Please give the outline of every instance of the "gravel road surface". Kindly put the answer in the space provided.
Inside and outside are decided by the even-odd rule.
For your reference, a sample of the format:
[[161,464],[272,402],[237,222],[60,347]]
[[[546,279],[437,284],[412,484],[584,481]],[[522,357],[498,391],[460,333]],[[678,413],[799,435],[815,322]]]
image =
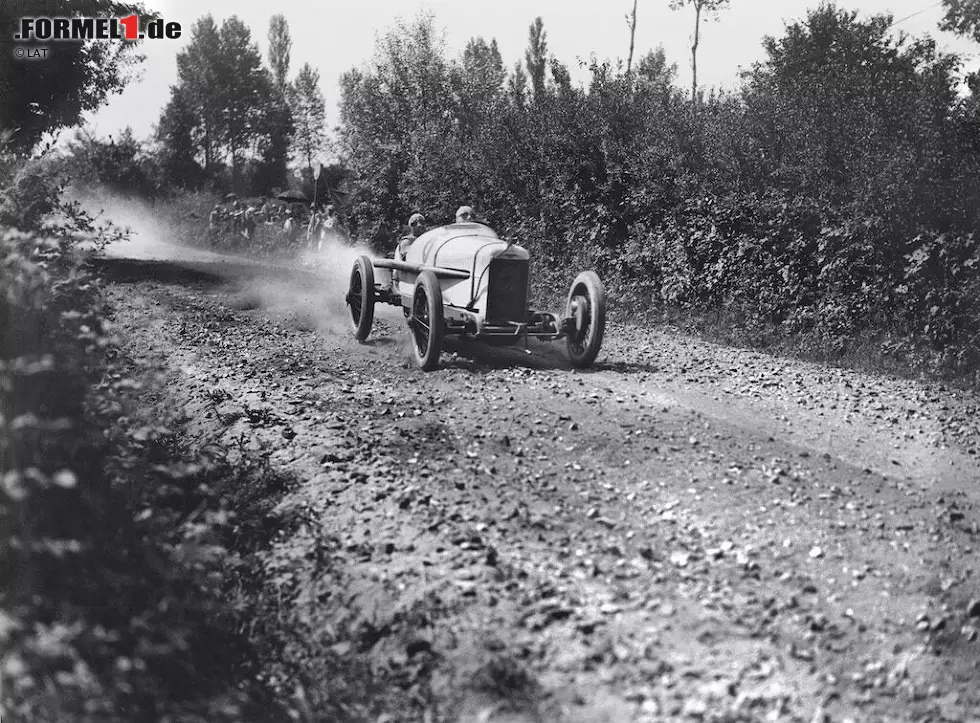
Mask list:
[[977,397],[937,384],[874,376],[718,346],[660,329],[611,324],[594,370],[574,371],[559,343],[500,349],[460,344],[448,346],[440,370],[423,374],[409,362],[407,331],[398,309],[381,310],[368,344],[352,340],[342,300],[353,251],[337,250],[320,266],[265,265],[203,253],[183,257],[166,250],[103,263],[116,325],[128,356],[166,375],[166,402],[181,415],[187,440],[262,458],[297,481],[277,503],[275,535],[262,552],[263,586],[275,592],[274,622],[281,642],[261,673],[305,720],[439,721],[980,721],[980,581],[978,570],[980,471]]

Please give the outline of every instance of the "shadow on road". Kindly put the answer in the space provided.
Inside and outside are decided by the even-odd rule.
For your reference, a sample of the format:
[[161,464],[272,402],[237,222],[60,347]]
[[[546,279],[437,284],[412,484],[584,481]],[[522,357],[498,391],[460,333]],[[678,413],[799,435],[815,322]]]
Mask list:
[[215,287],[228,282],[228,277],[207,269],[205,264],[189,264],[158,260],[145,260],[122,258],[96,257],[89,261],[90,267],[106,276],[109,280],[120,283],[136,283],[144,281],[157,281],[163,283],[202,287]]
[[91,268],[104,274],[112,281],[123,283],[135,283],[146,281],[185,285],[214,286],[237,281],[252,281],[260,278],[287,283],[294,288],[311,290],[323,287],[324,278],[308,270],[292,267],[221,257],[215,254],[213,259],[203,260],[176,260],[144,259],[104,256],[93,257],[87,262]]

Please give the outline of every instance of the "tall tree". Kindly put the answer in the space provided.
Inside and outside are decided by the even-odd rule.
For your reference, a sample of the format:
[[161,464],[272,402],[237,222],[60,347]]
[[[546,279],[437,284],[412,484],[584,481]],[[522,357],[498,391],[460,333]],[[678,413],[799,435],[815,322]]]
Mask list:
[[702,21],[713,18],[717,18],[719,11],[729,5],[729,0],[671,0],[669,5],[672,10],[677,10],[689,5],[693,7],[695,12],[694,30],[691,49],[692,57],[692,103],[696,108],[697,98],[697,55],[700,39],[700,26]]
[[460,121],[472,131],[483,117],[494,108],[501,98],[506,73],[498,46],[495,39],[488,43],[482,38],[478,37],[470,40],[465,47],[458,75],[459,80]]
[[171,86],[171,97],[163,111],[156,132],[156,139],[159,147],[158,156],[164,182],[171,187],[196,187],[202,179],[203,171],[196,159],[198,148],[194,133],[201,124],[183,86]]
[[507,85],[507,93],[514,106],[520,108],[525,106],[527,93],[527,74],[520,60],[515,63],[512,73],[508,76]]
[[544,96],[546,71],[548,65],[547,50],[547,39],[543,24],[543,19],[538,15],[529,27],[528,46],[525,52],[525,59],[528,72],[530,76],[533,97],[536,102],[541,100]]
[[197,20],[191,30],[190,42],[177,56],[178,76],[187,101],[199,119],[206,172],[210,174],[216,161],[223,133],[222,94],[220,86],[222,80],[217,61],[217,55],[220,44],[219,29],[209,13]]
[[291,41],[288,23],[282,13],[271,16],[268,35],[269,57],[273,87],[259,149],[261,160],[257,175],[256,186],[261,189],[285,186],[291,139],[294,129],[293,116],[288,97],[291,92],[288,81]]
[[139,41],[119,42],[90,41],[53,43],[41,41],[19,40],[17,45],[47,47],[47,55],[43,63],[15,59],[10,39],[20,31],[20,17],[64,17],[79,16],[122,17],[137,13],[145,21],[153,18],[140,2],[122,2],[105,0],[4,0],[0,6],[0,133],[9,133],[11,143],[19,149],[30,150],[44,133],[75,125],[84,113],[98,108],[110,94],[121,91],[134,68],[142,59],[136,52]]
[[270,100],[269,105],[258,126],[258,134],[257,151],[259,159],[253,184],[257,192],[265,192],[272,188],[285,186],[287,180],[289,149],[293,131],[292,111],[284,97],[275,96]]
[[268,34],[269,48],[269,63],[274,84],[281,92],[285,93],[288,81],[288,75],[290,63],[290,54],[292,43],[288,23],[284,15],[276,14],[271,17]]
[[470,87],[481,93],[493,95],[499,92],[506,76],[501,55],[496,39],[492,39],[489,45],[481,36],[471,39],[466,45],[463,55],[463,69]]
[[425,209],[427,214],[439,211],[446,214],[459,205],[461,189],[455,185],[446,169],[454,167],[459,160],[459,102],[454,89],[454,70],[445,59],[444,40],[436,31],[431,15],[423,15],[411,24],[401,23],[378,41],[373,63],[369,69],[345,73],[341,81],[340,128],[340,147],[355,183],[362,179],[375,179],[374,186],[352,199],[352,217],[365,236],[380,240],[399,229],[413,210]]
[[294,134],[292,143],[293,153],[298,162],[305,163],[308,170],[312,172],[314,162],[324,148],[326,115],[324,98],[320,87],[320,75],[309,63],[305,63],[300,70],[293,84],[290,100],[294,125]]
[[256,150],[263,132],[268,128],[266,115],[269,111],[272,85],[268,71],[263,67],[258,47],[252,39],[250,29],[236,16],[231,16],[223,22],[219,34],[219,46],[216,61],[218,73],[218,95],[221,105],[223,139],[231,161],[233,186],[239,183],[241,162],[247,150]]

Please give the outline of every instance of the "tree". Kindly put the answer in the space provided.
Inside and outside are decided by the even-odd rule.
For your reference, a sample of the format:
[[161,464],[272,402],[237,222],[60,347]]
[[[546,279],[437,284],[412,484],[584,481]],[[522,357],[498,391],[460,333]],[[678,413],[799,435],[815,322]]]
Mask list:
[[312,173],[314,162],[322,151],[325,141],[325,132],[326,114],[324,97],[320,88],[320,73],[305,62],[293,84],[290,99],[294,128],[292,144],[293,156],[301,163],[305,163],[308,170]]
[[729,0],[670,0],[670,6],[671,10],[677,10],[689,5],[693,6],[695,11],[695,19],[691,50],[692,54],[692,104],[697,104],[697,52],[699,45],[701,19],[716,18],[719,11],[729,5]]
[[42,63],[15,59],[10,39],[19,31],[19,17],[62,17],[81,16],[122,17],[137,13],[144,22],[155,17],[144,9],[142,3],[104,0],[5,0],[0,5],[0,36],[3,40],[0,50],[0,132],[9,133],[14,147],[25,151],[31,149],[44,133],[76,125],[84,112],[97,109],[111,93],[120,92],[130,78],[130,73],[142,59],[137,53],[138,41],[116,42],[94,41],[53,43],[41,41],[17,41],[18,45],[48,47],[47,57]]
[[180,86],[199,123],[198,139],[209,175],[213,175],[215,163],[223,157],[230,159],[232,183],[237,189],[242,182],[245,162],[259,160],[260,174],[266,179],[281,183],[285,170],[287,140],[291,130],[290,115],[282,94],[277,91],[270,73],[263,65],[257,44],[252,40],[251,31],[237,16],[231,16],[218,28],[208,14],[197,21],[192,30],[190,43],[177,57]]
[[515,107],[524,108],[527,95],[527,75],[521,62],[517,60],[512,72],[508,77],[507,84],[507,93],[512,103]]
[[942,0],[942,4],[945,10],[945,15],[940,24],[941,29],[951,31],[961,35],[968,36],[980,44],[980,0]]
[[645,55],[641,57],[637,65],[637,76],[650,86],[661,86],[668,87],[672,85],[676,77],[677,69],[676,64],[667,64],[665,51],[663,45],[659,45],[655,50],[648,51]]
[[955,159],[966,157],[960,149],[954,111],[959,105],[955,81],[956,58],[938,52],[935,40],[896,38],[890,31],[893,17],[881,14],[861,21],[857,14],[826,5],[809,13],[806,20],[788,25],[782,39],[764,38],[767,59],[753,68],[743,92],[746,113],[744,126],[750,135],[744,153],[759,170],[758,184],[768,183],[812,199],[828,200],[859,215],[880,215],[897,228],[907,223],[894,237],[901,240],[913,225],[929,217],[928,227],[943,227],[956,212],[956,202],[940,198],[958,183],[951,174]]
[[482,123],[488,113],[492,112],[502,100],[502,94],[506,73],[496,39],[488,43],[482,38],[477,37],[470,40],[464,50],[461,66],[455,74],[459,107],[458,119],[462,130],[468,134],[474,134]]
[[431,15],[422,15],[410,24],[401,23],[378,40],[373,61],[370,68],[346,72],[341,78],[340,131],[340,148],[354,184],[361,184],[362,191],[352,197],[352,221],[361,228],[362,234],[380,243],[398,230],[412,211],[423,207],[428,215],[441,208],[445,214],[459,205],[460,188],[454,184],[455,177],[447,169],[457,168],[460,162],[459,99],[453,88],[456,71],[444,58],[444,39],[436,32]]
[[187,96],[186,90],[181,86],[172,86],[170,99],[162,112],[156,132],[156,138],[158,145],[158,158],[164,182],[171,187],[196,187],[203,179],[203,171],[196,159],[198,151],[195,133],[201,123]]
[[530,76],[533,98],[537,103],[543,98],[545,89],[545,75],[548,64],[547,51],[547,38],[543,26],[543,19],[539,16],[529,25],[528,45],[525,55],[527,70]]
[[467,89],[475,94],[492,97],[499,93],[506,76],[501,54],[496,40],[492,39],[489,44],[481,37],[470,39],[464,50],[462,62]]
[[274,84],[281,92],[285,93],[288,81],[288,74],[290,62],[290,52],[292,44],[288,23],[284,15],[276,14],[271,17],[268,34],[269,48],[269,63]]
[[273,88],[264,119],[259,146],[260,162],[255,179],[257,188],[262,190],[285,186],[290,145],[294,128],[293,116],[288,97],[291,91],[287,78],[290,64],[290,51],[292,43],[287,22],[283,15],[277,14],[271,17],[268,35],[269,45],[269,60]]
[[97,139],[83,130],[78,131],[70,148],[69,162],[72,176],[76,181],[98,184],[110,189],[116,193],[127,196],[135,195],[149,197],[153,195],[154,189],[148,173],[149,163],[141,145],[134,137],[131,128],[127,127],[115,137],[110,136],[106,139]]
[[264,192],[275,187],[284,187],[287,181],[289,150],[294,129],[292,112],[285,97],[273,90],[273,96],[270,100],[258,127],[258,141],[257,150],[259,159],[253,184],[256,192]]
[[205,172],[212,173],[223,131],[222,94],[219,85],[221,81],[216,55],[220,46],[219,32],[212,16],[208,14],[197,20],[192,28],[190,43],[177,55],[178,77],[186,99],[199,121],[201,136],[199,141],[203,149]]
[[252,40],[249,28],[236,16],[232,16],[224,21],[219,32],[219,46],[216,61],[218,69],[218,97],[221,103],[223,139],[231,160],[233,185],[238,183],[241,160],[247,150],[255,151],[263,131],[268,129],[266,114],[269,110],[272,93],[272,83],[268,71],[263,67],[257,44]]

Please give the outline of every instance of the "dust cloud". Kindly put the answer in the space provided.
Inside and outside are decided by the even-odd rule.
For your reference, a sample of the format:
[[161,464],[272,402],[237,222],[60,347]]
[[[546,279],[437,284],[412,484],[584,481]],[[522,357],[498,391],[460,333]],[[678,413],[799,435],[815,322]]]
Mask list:
[[[170,207],[103,193],[81,194],[76,192],[75,199],[100,222],[107,221],[128,231],[128,239],[111,243],[103,253],[112,259],[152,262],[147,267],[147,280],[153,280],[153,262],[207,272],[227,281],[212,292],[225,297],[229,306],[242,310],[262,309],[288,319],[301,328],[347,337],[351,336],[349,313],[345,299],[352,267],[359,255],[376,256],[366,245],[335,239],[324,240],[318,253],[304,249],[292,256],[261,258],[244,254],[203,249],[189,244],[199,243],[206,230],[207,219],[181,217]],[[398,328],[405,326],[402,314],[397,307],[380,304],[376,306],[375,319],[386,319]]]

